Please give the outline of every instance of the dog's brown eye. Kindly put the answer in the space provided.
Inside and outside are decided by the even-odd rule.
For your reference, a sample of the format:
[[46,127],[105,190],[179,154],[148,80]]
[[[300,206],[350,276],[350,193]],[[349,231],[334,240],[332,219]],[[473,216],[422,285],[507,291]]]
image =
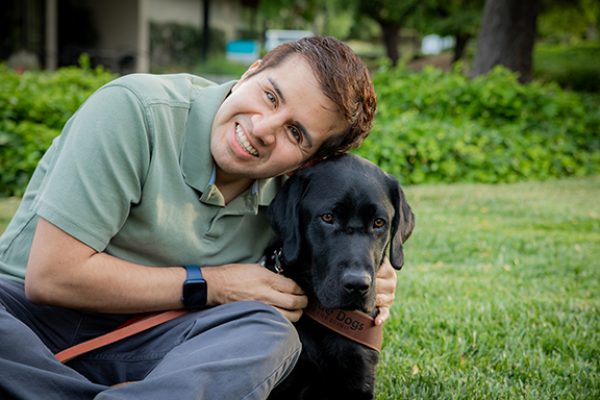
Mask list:
[[385,225],[385,221],[383,219],[379,218],[378,218],[374,220],[373,225],[374,228],[381,228]]
[[328,224],[332,224],[334,220],[334,218],[332,214],[328,213],[321,215],[321,218],[324,222]]

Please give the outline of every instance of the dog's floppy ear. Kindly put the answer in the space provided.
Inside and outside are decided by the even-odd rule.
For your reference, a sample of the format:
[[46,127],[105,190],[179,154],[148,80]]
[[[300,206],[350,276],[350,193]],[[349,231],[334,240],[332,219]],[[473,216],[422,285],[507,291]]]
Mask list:
[[410,207],[406,201],[404,194],[399,184],[395,178],[388,174],[388,180],[390,188],[391,197],[395,210],[391,228],[392,238],[390,246],[390,261],[393,267],[399,270],[402,268],[404,262],[403,251],[403,244],[410,236],[413,230],[415,223],[415,217]]
[[286,263],[293,264],[297,262],[300,254],[301,243],[300,220],[299,214],[300,210],[300,201],[304,188],[304,181],[303,174],[299,173],[292,176],[285,184],[271,203],[268,209],[267,214],[270,224],[282,242],[283,246],[283,255]]

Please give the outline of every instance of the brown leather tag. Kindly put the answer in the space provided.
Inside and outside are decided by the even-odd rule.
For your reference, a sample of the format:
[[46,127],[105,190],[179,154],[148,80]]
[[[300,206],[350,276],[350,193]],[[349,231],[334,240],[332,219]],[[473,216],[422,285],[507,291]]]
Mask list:
[[339,334],[347,338],[379,352],[381,349],[383,338],[383,325],[376,326],[374,323],[374,318],[362,312],[356,311],[347,311],[339,309],[327,309],[319,304],[309,304],[307,308],[304,310],[304,314]]

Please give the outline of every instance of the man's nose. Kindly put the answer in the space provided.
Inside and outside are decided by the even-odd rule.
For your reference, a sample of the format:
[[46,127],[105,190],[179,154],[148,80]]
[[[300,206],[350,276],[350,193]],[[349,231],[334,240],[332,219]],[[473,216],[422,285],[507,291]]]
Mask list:
[[283,124],[278,118],[271,116],[256,116],[252,118],[253,128],[253,136],[259,141],[261,145],[265,146],[269,146],[275,143],[277,136],[283,128]]

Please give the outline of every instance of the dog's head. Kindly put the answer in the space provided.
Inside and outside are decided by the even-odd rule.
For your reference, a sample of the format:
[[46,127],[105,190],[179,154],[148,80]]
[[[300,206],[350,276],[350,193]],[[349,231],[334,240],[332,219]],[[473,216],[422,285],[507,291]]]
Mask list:
[[298,282],[310,297],[314,297],[326,308],[360,309],[369,313],[375,307],[375,275],[388,251],[391,263],[398,270],[404,263],[403,244],[410,235],[414,226],[414,216],[397,181],[370,162],[352,155],[345,155],[326,160],[300,171],[291,177],[273,201],[268,212],[270,222],[283,243],[283,257],[287,266],[285,274]]

